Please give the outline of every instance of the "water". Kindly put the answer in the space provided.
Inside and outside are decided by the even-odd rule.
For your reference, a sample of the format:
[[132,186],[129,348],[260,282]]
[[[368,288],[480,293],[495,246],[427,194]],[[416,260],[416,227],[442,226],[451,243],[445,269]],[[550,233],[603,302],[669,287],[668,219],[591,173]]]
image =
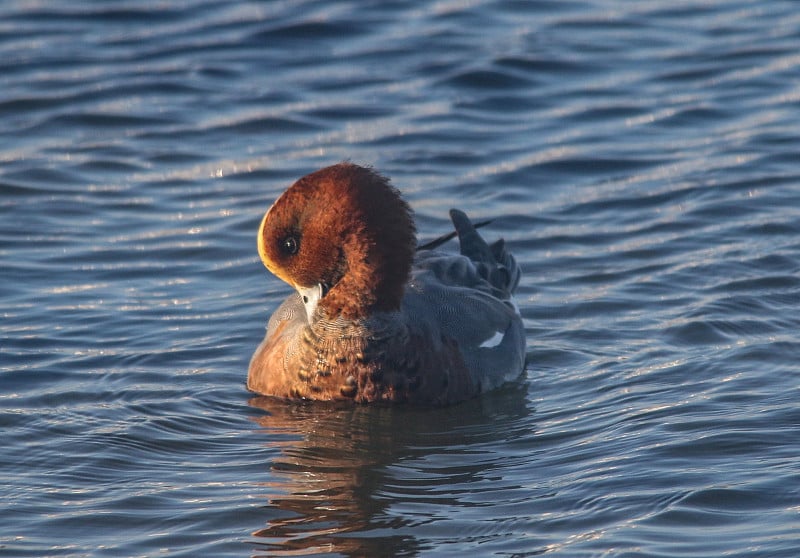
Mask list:
[[[229,556],[325,554],[343,556],[796,556],[800,554],[800,156],[800,9],[790,1],[560,2],[441,1],[436,3],[287,1],[283,2],[16,2],[0,6],[0,386],[0,556]],[[506,237],[525,271],[518,297],[528,332],[529,364],[525,380],[478,400],[444,409],[329,407],[252,399],[244,388],[247,364],[269,314],[288,291],[259,264],[254,235],[263,211],[296,177],[348,157],[389,174],[414,207],[424,239],[449,231],[447,208],[457,205],[476,218],[495,218],[485,235]]]

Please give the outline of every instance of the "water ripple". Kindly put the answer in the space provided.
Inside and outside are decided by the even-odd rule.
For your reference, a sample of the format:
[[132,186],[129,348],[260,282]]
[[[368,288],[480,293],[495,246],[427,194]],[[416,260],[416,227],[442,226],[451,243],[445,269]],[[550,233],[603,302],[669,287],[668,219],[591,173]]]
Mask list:
[[[1,554],[12,556],[210,555],[503,555],[797,555],[798,313],[800,286],[797,47],[800,16],[792,2],[591,2],[445,1],[428,4],[296,2],[244,3],[195,0],[152,6],[102,0],[90,4],[7,2],[0,9],[0,423],[4,429]],[[369,409],[250,400],[243,384],[248,358],[262,334],[268,313],[289,291],[258,263],[254,234],[263,211],[297,176],[346,158],[386,171],[414,207],[422,235],[429,239],[450,229],[445,210],[456,205],[477,218],[494,218],[486,237],[504,236],[526,271],[517,296],[528,332],[528,378],[487,397],[448,409]]]

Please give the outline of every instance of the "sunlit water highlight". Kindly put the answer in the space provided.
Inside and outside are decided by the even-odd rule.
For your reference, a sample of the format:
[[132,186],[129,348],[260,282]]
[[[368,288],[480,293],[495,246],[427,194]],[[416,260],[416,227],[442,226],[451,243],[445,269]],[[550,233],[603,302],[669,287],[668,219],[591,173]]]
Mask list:
[[[195,0],[150,4],[104,0],[89,3],[8,1],[0,6],[0,419],[4,440],[0,454],[0,556],[225,556],[325,554],[347,556],[800,556],[800,156],[800,11],[791,1],[565,2],[230,2]],[[518,297],[527,328],[529,366],[524,380],[481,399],[444,409],[333,407],[252,399],[244,388],[247,363],[270,313],[288,291],[257,262],[254,236],[260,217],[280,191],[306,172],[345,159],[373,165],[393,178],[415,210],[424,239],[448,232],[447,209],[456,205],[478,219],[494,218],[484,235],[505,237],[525,270]]]

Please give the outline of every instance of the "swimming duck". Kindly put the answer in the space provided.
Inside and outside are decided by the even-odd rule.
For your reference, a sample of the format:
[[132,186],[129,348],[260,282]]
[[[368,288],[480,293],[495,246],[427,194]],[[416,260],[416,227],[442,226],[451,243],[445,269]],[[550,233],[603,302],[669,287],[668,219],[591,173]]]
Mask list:
[[[296,289],[270,317],[265,337],[251,359],[246,387],[257,394],[307,400],[350,400],[358,403],[399,402],[444,405],[471,398],[518,377],[525,367],[525,337],[521,317],[512,296],[520,278],[520,269],[501,239],[488,246],[464,213],[455,209],[449,212],[456,232],[418,247],[411,209],[387,178],[370,168],[342,162],[302,177],[278,198],[262,218],[257,238],[258,254],[269,271]],[[443,252],[436,248],[457,234],[461,254]]]

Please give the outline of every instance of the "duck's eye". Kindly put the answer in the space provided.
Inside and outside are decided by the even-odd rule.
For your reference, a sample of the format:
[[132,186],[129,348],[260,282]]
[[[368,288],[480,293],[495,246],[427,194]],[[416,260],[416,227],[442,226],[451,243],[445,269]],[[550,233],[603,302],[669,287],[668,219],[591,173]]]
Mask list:
[[287,255],[292,255],[296,254],[299,248],[299,241],[295,236],[291,235],[286,237],[281,241],[280,246],[282,252]]

